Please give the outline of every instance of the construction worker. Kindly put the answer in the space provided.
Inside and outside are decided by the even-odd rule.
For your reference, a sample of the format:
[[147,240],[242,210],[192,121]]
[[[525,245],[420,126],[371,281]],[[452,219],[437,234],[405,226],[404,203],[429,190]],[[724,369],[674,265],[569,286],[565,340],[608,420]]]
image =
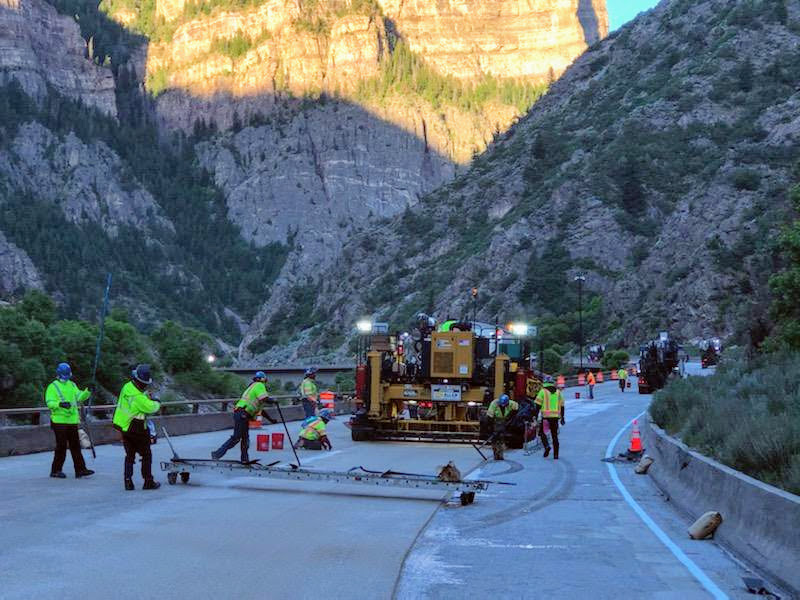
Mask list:
[[619,385],[622,392],[624,392],[627,383],[628,373],[626,369],[621,365],[618,371]]
[[506,430],[516,416],[519,410],[519,405],[516,401],[512,401],[507,394],[502,394],[500,397],[492,401],[487,410],[487,417],[490,431],[492,431],[492,444],[494,460],[504,460],[505,438]]
[[300,392],[305,418],[317,415],[318,395],[318,389],[315,380],[317,371],[316,367],[309,367],[305,372],[303,381],[300,386]]
[[298,440],[294,445],[295,449],[304,448],[310,450],[332,450],[332,445],[327,435],[326,425],[331,420],[335,420],[335,415],[331,409],[326,408],[321,410],[319,415],[307,417],[301,424],[301,429]]
[[144,482],[143,489],[148,490],[158,489],[161,485],[154,480],[152,473],[152,460],[150,432],[145,420],[146,415],[157,413],[160,409],[160,403],[150,398],[146,390],[153,382],[149,364],[139,364],[132,372],[130,381],[125,384],[120,392],[113,418],[113,427],[121,432],[125,451],[124,472],[124,488],[129,491],[136,489],[132,480],[134,463],[137,453],[141,458],[141,472]]
[[216,450],[211,453],[212,459],[217,460],[221,459],[229,449],[240,443],[241,463],[249,463],[249,422],[254,419],[260,414],[273,424],[279,422],[270,416],[263,407],[267,402],[271,402],[266,386],[267,376],[263,371],[257,371],[254,376],[251,383],[245,390],[235,406],[233,414],[233,434]]
[[76,479],[92,475],[94,471],[87,468],[81,452],[78,428],[80,421],[78,404],[85,402],[91,395],[87,389],[79,390],[76,384],[71,380],[72,372],[69,363],[60,363],[56,369],[56,379],[47,386],[45,394],[46,403],[51,412],[51,427],[54,433],[56,443],[53,461],[51,467],[50,477],[57,478],[66,478],[62,470],[65,461],[67,448],[69,448],[72,459]]
[[552,436],[553,458],[557,460],[559,456],[559,450],[558,427],[560,421],[561,425],[565,425],[565,411],[564,398],[562,392],[556,388],[555,384],[551,379],[545,382],[535,400],[536,411],[541,420],[540,429],[540,438],[544,447],[544,452],[543,457],[546,458],[550,452],[550,448],[544,428],[544,422],[546,421]]
[[594,387],[596,383],[596,379],[594,373],[591,371],[589,371],[586,379],[589,389],[589,399],[594,399],[593,392]]

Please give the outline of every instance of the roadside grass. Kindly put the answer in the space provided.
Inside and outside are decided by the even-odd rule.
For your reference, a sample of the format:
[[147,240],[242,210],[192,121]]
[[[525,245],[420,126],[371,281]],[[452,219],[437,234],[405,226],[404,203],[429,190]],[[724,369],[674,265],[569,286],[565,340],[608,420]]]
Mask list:
[[752,361],[724,355],[715,375],[675,380],[655,395],[649,412],[657,424],[692,448],[746,474],[796,494],[800,494],[800,353],[782,353],[762,356]]

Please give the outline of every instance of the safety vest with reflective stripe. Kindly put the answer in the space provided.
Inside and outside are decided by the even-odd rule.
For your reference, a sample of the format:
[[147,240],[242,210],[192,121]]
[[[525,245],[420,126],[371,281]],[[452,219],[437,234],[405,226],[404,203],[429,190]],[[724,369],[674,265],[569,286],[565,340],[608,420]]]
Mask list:
[[134,419],[144,420],[145,415],[156,413],[160,408],[160,403],[149,398],[146,393],[138,389],[133,382],[128,382],[122,387],[113,418],[113,424],[118,427],[124,432],[127,432],[131,423]]
[[500,406],[499,401],[496,399],[491,402],[487,411],[487,415],[489,418],[502,419],[506,419],[511,413],[511,412],[519,409],[519,405],[516,401],[510,400],[508,405],[505,408]]
[[627,379],[628,375],[627,370],[620,368],[618,372],[618,378],[622,380]]
[[309,398],[315,401],[318,399],[318,389],[316,384],[314,380],[310,378],[305,378],[301,384],[301,394],[303,398]]
[[596,381],[595,376],[590,372],[587,377],[587,381],[588,385],[595,385]]
[[301,428],[300,437],[312,441],[318,440],[322,437],[326,436],[326,428],[324,420],[318,417],[309,417],[301,423]]
[[559,389],[554,392],[551,392],[544,388],[542,388],[537,396],[535,403],[541,406],[541,414],[543,418],[555,418],[560,417],[560,410],[564,403],[563,395]]
[[243,393],[240,400],[234,405],[238,408],[243,408],[252,418],[261,413],[263,405],[268,398],[268,392],[264,383],[260,381],[255,381],[249,385]]
[[[45,400],[47,405],[51,412],[51,422],[58,424],[79,424],[80,420],[78,410],[78,404],[84,402],[89,398],[90,394],[88,390],[79,390],[76,384],[71,380],[64,382],[55,380],[48,385],[45,395]],[[71,406],[67,409],[60,406],[60,402],[69,402]]]

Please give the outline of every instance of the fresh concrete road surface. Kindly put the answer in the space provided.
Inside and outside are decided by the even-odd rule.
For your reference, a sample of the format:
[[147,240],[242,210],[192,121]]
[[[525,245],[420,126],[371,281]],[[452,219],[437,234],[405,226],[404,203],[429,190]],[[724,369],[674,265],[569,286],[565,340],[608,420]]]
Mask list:
[[[600,462],[610,441],[621,428],[646,407],[650,396],[619,392],[612,382],[597,387],[596,401],[568,401],[567,424],[562,433],[562,458],[558,461],[520,452],[508,453],[506,463],[487,463],[472,475],[517,483],[514,487],[494,486],[466,508],[452,502],[442,505],[436,493],[387,488],[375,490],[349,485],[273,481],[193,473],[190,485],[162,486],[161,490],[126,492],[121,488],[122,447],[99,447],[97,460],[88,464],[98,472],[90,480],[53,480],[48,477],[50,453],[0,459],[0,598],[244,598],[446,598],[523,597],[598,598],[704,598],[712,595],[633,510],[613,482],[607,463]],[[479,455],[470,447],[392,443],[353,444],[341,422],[331,424],[334,452],[302,454],[317,468],[345,469],[356,466],[430,473],[451,459],[465,472],[479,465]],[[739,575],[745,571],[711,542],[693,542],[685,538],[688,519],[674,513],[645,477],[633,475],[631,465],[615,465],[622,484],[642,508],[724,596],[743,597]],[[174,442],[183,456],[206,457],[228,434],[219,432],[176,438]],[[265,453],[262,458],[290,460],[291,450]],[[169,457],[168,449],[162,440],[154,448],[157,460]],[[627,443],[627,432],[621,436],[617,452]]]

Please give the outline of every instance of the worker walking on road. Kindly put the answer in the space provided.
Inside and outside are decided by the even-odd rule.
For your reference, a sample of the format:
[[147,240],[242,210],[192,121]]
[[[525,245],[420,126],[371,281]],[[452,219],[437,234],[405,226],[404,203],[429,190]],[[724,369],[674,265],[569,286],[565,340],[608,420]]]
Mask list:
[[56,369],[56,379],[47,386],[45,394],[45,401],[51,412],[51,424],[55,437],[56,443],[53,461],[51,467],[50,477],[57,478],[67,477],[62,471],[68,447],[71,455],[76,478],[91,476],[95,472],[87,468],[81,452],[78,428],[80,422],[79,409],[78,405],[86,401],[91,395],[87,389],[79,390],[76,384],[71,380],[72,372],[69,363],[60,363]]
[[564,398],[562,392],[556,388],[555,384],[551,380],[546,382],[540,391],[535,400],[536,409],[541,421],[540,428],[540,438],[544,447],[544,458],[548,457],[550,450],[550,446],[544,428],[545,421],[549,428],[552,439],[553,457],[556,461],[559,457],[559,441],[558,434],[559,420],[561,425],[565,425],[565,409]]
[[517,414],[519,410],[519,405],[516,401],[512,401],[507,394],[502,394],[500,397],[492,401],[487,410],[487,417],[489,425],[489,429],[492,433],[492,444],[494,460],[504,460],[505,438],[506,429]]
[[306,418],[317,415],[318,395],[318,389],[315,380],[317,369],[314,367],[309,367],[305,372],[303,381],[300,386],[300,394],[305,416]]
[[335,415],[331,409],[326,408],[320,411],[320,415],[307,417],[301,424],[301,429],[298,440],[293,447],[296,449],[304,448],[310,450],[332,450],[332,445],[327,435],[326,427],[328,422],[335,419]]
[[590,370],[587,377],[587,382],[589,389],[589,399],[594,399],[593,391],[596,383],[596,379],[594,373]]
[[625,368],[621,366],[618,371],[619,385],[622,392],[624,392],[626,385],[628,376],[628,372]]
[[113,418],[113,427],[121,432],[125,451],[124,472],[124,485],[126,490],[131,491],[135,489],[132,479],[134,462],[137,454],[141,456],[141,473],[144,481],[143,490],[159,489],[160,484],[154,480],[152,473],[152,460],[150,432],[145,421],[147,415],[157,413],[160,409],[160,403],[150,398],[146,390],[153,382],[149,365],[140,363],[132,373],[131,380],[125,384],[121,390]]
[[266,403],[271,402],[266,388],[267,376],[263,371],[257,371],[254,376],[252,382],[245,390],[236,405],[233,414],[233,434],[216,450],[211,453],[212,459],[217,460],[221,459],[229,449],[240,443],[241,457],[241,463],[249,463],[249,422],[260,414],[273,424],[279,422],[270,416],[263,407]]

